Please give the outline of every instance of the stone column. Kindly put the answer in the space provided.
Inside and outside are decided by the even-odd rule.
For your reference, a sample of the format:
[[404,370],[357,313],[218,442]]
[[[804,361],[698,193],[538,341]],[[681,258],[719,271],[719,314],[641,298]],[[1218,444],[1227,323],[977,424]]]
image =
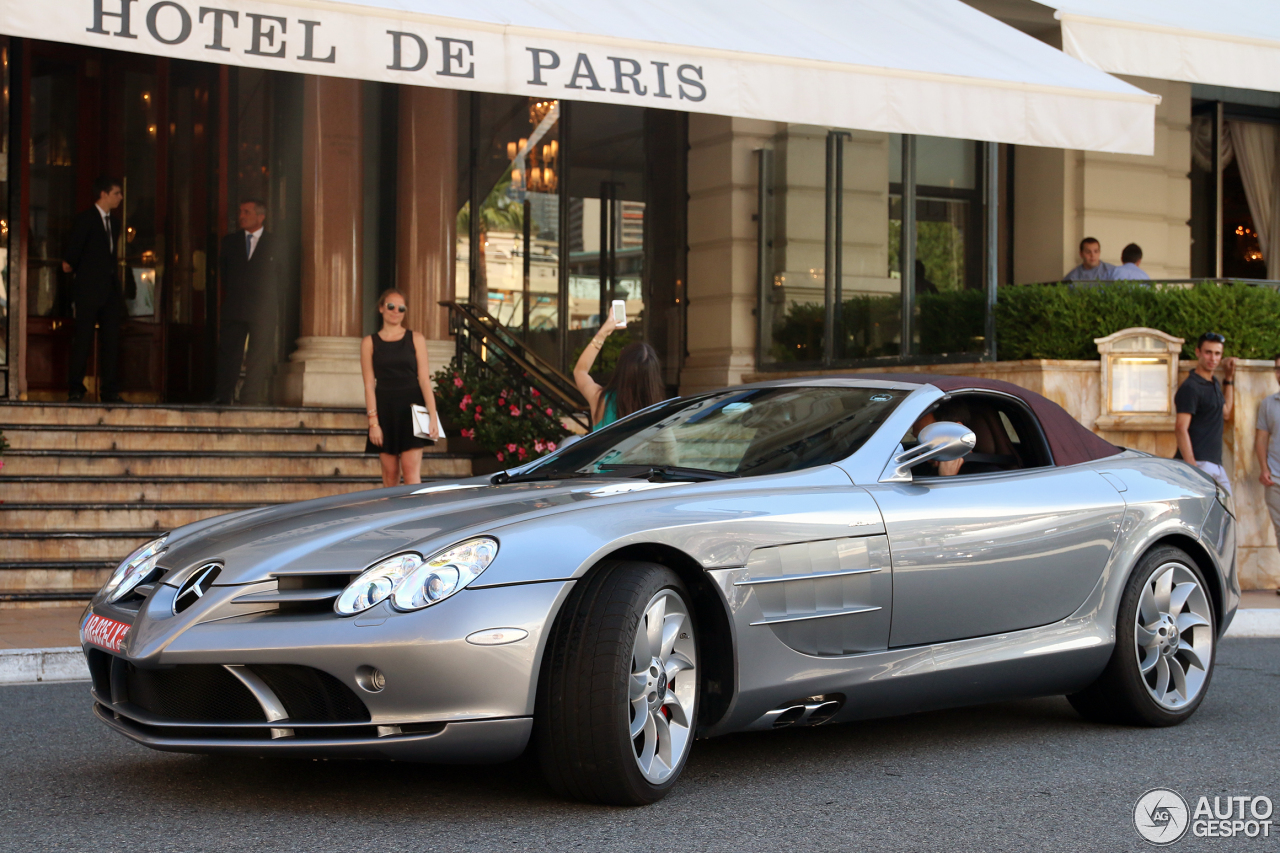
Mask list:
[[458,95],[455,91],[404,85],[400,89],[399,110],[396,285],[406,295],[408,327],[426,336],[432,372],[449,362],[454,353],[454,343],[448,332],[448,312],[437,303],[455,296],[455,254],[457,199],[457,145]]
[[681,395],[742,383],[743,375],[755,369],[756,247],[756,224],[751,220],[757,206],[757,184],[754,149],[771,144],[778,126],[772,122],[693,114],[689,118],[688,191],[688,355],[681,373]]
[[360,284],[363,216],[361,130],[362,90],[360,81],[308,75],[304,83],[303,132],[301,307],[300,326],[301,335],[284,373],[284,393],[286,404],[308,406],[364,406],[359,355],[362,322]]

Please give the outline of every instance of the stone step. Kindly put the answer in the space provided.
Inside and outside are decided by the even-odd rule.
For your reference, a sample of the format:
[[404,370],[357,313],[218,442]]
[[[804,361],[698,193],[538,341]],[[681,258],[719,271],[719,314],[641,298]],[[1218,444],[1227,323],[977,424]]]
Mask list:
[[125,530],[46,531],[42,530],[0,531],[0,549],[5,561],[11,563],[61,561],[92,562],[101,561],[106,565],[114,566],[137,547],[165,531],[154,530]]
[[54,429],[20,425],[1,428],[13,450],[68,450],[97,451],[126,450],[130,451],[151,450],[184,451],[190,453],[239,451],[266,454],[277,452],[325,452],[360,453],[365,449],[366,433],[362,430],[314,429],[289,431],[248,429],[224,430],[213,428],[139,428],[100,426]]
[[381,479],[366,477],[72,477],[46,476],[16,477],[5,476],[0,481],[0,497],[6,504],[19,505],[29,503],[58,504],[62,503],[127,504],[182,502],[241,502],[249,500],[261,503],[286,503],[381,487]]
[[[214,452],[192,455],[185,451],[139,451],[11,450],[5,454],[0,491],[9,477],[41,476],[92,477],[191,477],[214,476],[277,477],[319,477],[328,476],[380,478],[380,464],[377,455],[358,453],[297,452],[265,454],[249,452]],[[427,453],[423,458],[421,476],[432,478],[464,478],[471,475],[471,459],[463,454]]]
[[270,428],[328,428],[361,429],[366,427],[366,416],[362,409],[236,407],[157,405],[128,405],[106,406],[88,404],[46,403],[0,403],[0,424],[25,424],[45,426],[73,425],[249,427]]
[[[0,503],[0,531],[32,531],[39,535],[48,535],[47,531],[130,531],[154,531],[156,535],[195,521],[244,509],[254,508],[271,502],[172,502],[146,505],[127,505],[107,503],[46,503]],[[0,534],[0,545],[4,535]],[[6,557],[17,558],[6,553]]]
[[45,560],[21,562],[11,561],[0,562],[0,592],[69,591],[90,593],[100,588],[104,584],[119,561],[131,552],[132,547],[109,560]]

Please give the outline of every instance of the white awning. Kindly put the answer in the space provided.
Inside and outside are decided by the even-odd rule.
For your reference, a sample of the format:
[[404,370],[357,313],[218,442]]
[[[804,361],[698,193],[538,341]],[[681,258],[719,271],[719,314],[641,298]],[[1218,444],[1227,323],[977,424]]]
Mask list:
[[538,97],[629,104],[759,119],[1077,149],[1147,154],[1153,151],[1155,97],[1095,69],[954,0],[447,0],[16,0],[0,3],[0,33],[173,57],[313,74]]
[[1169,80],[1268,91],[1280,91],[1280,3],[1275,0],[1237,0],[1228,4],[1196,0],[1042,0],[1057,11],[1066,53],[1107,72]]

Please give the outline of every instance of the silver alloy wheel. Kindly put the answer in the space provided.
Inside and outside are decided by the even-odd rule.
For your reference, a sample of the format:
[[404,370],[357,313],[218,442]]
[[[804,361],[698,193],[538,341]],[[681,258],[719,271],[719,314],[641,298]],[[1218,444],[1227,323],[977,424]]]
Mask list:
[[694,712],[698,681],[695,637],[687,606],[676,591],[668,588],[658,591],[644,608],[633,646],[631,674],[629,682],[629,730],[638,767],[649,783],[662,784],[679,767],[693,740]]
[[1135,622],[1135,640],[1139,670],[1148,693],[1163,709],[1176,710],[1184,708],[1199,695],[1207,679],[1213,658],[1213,642],[1212,613],[1208,596],[1193,571],[1181,563],[1171,562],[1162,565],[1149,577],[1142,590]]

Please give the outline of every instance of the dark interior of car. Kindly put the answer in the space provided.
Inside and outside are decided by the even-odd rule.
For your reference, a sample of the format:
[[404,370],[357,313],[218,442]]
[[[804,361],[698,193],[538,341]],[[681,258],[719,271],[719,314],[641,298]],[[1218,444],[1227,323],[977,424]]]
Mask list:
[[[979,392],[953,394],[939,402],[920,419],[903,441],[904,450],[918,444],[914,432],[930,420],[956,422],[971,428],[976,438],[974,450],[965,456],[958,475],[962,476],[1043,467],[1052,463],[1042,431],[1033,415],[1020,401],[1006,396]],[[939,477],[937,465],[926,463],[913,469],[913,477]]]

